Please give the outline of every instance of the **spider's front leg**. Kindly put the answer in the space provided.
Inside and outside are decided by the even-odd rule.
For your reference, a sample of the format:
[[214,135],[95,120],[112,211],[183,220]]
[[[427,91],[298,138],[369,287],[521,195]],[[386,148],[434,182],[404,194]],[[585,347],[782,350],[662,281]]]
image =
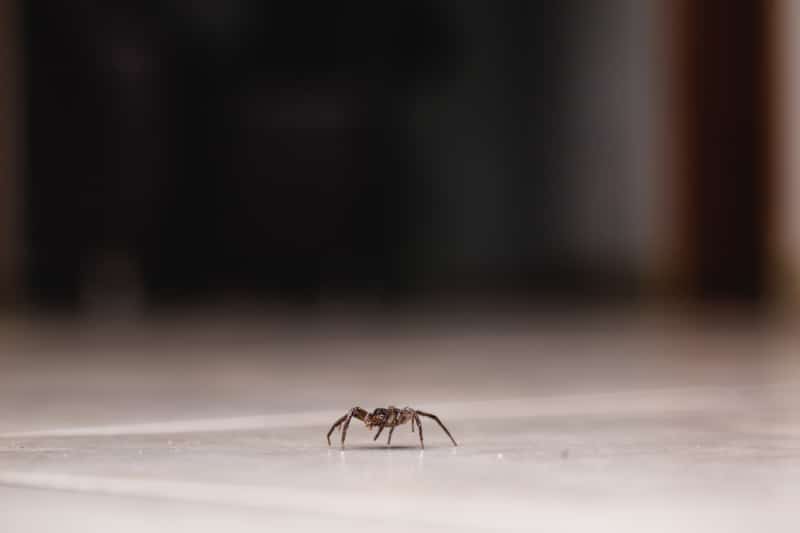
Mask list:
[[422,448],[424,451],[424,446],[423,431],[421,423],[419,416],[415,413],[414,412],[413,417],[411,422],[412,426],[412,429],[415,422],[418,427],[421,450]]
[[327,434],[327,440],[329,447],[331,444],[330,437],[334,430],[340,425],[344,422],[348,415],[344,415],[336,421],[332,426]]
[[344,423],[342,435],[342,447],[344,447],[344,441],[347,428],[349,425],[350,419],[354,416],[360,420],[364,420],[368,412],[359,407],[354,407],[336,421],[331,427],[327,435],[327,441],[329,446],[331,445],[330,436],[337,427]]
[[345,441],[347,432],[351,419],[354,417],[362,421],[367,417],[367,411],[359,407],[353,407],[346,416],[342,429],[341,444],[341,448],[344,449],[345,445]]

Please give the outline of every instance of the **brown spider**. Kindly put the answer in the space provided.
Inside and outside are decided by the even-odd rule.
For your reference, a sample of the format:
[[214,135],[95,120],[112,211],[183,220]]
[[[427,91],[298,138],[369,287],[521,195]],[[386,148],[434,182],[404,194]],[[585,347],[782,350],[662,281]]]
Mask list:
[[328,446],[331,445],[330,436],[337,427],[342,426],[341,447],[344,448],[346,435],[350,422],[353,417],[363,421],[367,428],[378,427],[378,431],[373,440],[377,439],[385,427],[390,428],[387,445],[391,445],[391,439],[394,428],[410,421],[413,433],[415,423],[419,429],[420,448],[424,449],[423,432],[419,416],[424,416],[434,419],[442,428],[451,440],[454,446],[458,445],[448,430],[437,416],[432,414],[406,407],[402,409],[392,406],[387,408],[377,408],[371,413],[357,406],[351,409],[334,423],[327,435]]

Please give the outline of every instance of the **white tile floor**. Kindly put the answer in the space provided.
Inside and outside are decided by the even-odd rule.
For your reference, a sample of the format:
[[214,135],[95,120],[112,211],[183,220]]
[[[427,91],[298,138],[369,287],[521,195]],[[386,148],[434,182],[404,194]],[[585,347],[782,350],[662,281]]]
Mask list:
[[[382,328],[359,330],[351,325],[298,330],[250,324],[233,327],[148,327],[129,330],[6,326],[0,349],[0,531],[315,531],[619,531],[732,532],[800,530],[800,371],[800,352],[793,332],[783,327],[765,331],[737,323],[707,325],[625,319],[564,323],[542,318],[494,327]],[[356,402],[370,408],[384,403],[409,404],[439,413],[461,444],[456,449],[432,423],[425,424],[426,450],[420,452],[416,435],[404,426],[395,431],[392,449],[373,442],[365,427],[351,426],[346,451],[326,446],[324,435],[334,418]]]

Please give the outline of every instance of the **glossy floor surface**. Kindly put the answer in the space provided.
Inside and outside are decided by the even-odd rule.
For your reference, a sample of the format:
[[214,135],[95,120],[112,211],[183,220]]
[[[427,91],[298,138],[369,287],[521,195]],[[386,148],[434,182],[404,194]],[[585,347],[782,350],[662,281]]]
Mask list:
[[[757,325],[737,319],[705,323],[643,318],[564,319],[543,316],[511,319],[465,319],[437,324],[334,320],[297,324],[264,320],[131,325],[5,323],[0,331],[0,530],[5,531],[320,531],[672,531],[679,532],[798,531],[800,491],[800,345],[790,327]],[[345,451],[324,441],[330,424],[356,403],[368,409],[386,404],[409,405],[439,414],[461,445],[455,449],[434,422],[424,419],[425,451],[408,425],[396,429],[391,449],[354,420]]]

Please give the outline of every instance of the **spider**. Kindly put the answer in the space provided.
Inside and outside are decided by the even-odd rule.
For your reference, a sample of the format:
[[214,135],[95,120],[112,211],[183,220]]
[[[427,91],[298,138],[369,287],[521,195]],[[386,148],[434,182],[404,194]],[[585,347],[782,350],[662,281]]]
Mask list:
[[327,435],[328,446],[331,444],[330,436],[336,428],[341,426],[341,446],[344,450],[347,430],[353,417],[363,421],[367,428],[379,427],[373,441],[377,440],[384,428],[389,427],[388,441],[387,445],[391,445],[392,434],[395,428],[410,421],[413,433],[415,423],[419,429],[420,447],[424,449],[423,431],[421,425],[420,416],[430,417],[437,422],[452,441],[453,445],[458,445],[448,430],[436,415],[406,407],[402,409],[392,406],[385,408],[377,408],[371,413],[357,406],[351,409],[334,423]]

